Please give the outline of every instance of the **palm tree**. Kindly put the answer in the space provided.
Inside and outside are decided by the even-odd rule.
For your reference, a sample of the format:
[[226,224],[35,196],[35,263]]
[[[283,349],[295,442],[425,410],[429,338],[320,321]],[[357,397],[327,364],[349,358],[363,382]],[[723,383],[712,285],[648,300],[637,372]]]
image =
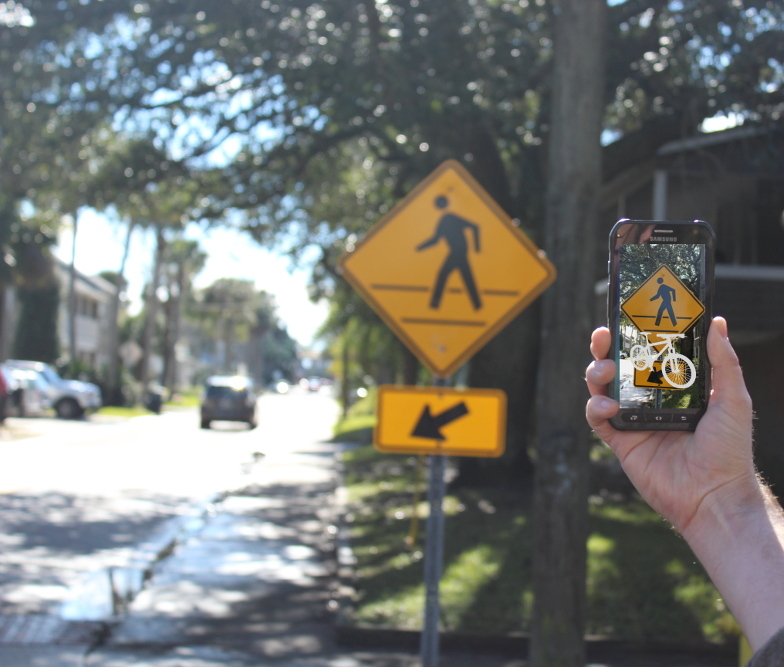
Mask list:
[[236,373],[238,360],[234,358],[235,343],[247,340],[252,328],[257,324],[257,315],[258,297],[252,281],[233,278],[221,278],[203,290],[199,301],[194,307],[199,316],[200,324],[220,345],[216,366],[218,371],[228,373]]
[[198,241],[181,238],[176,238],[168,244],[164,258],[163,277],[168,294],[168,298],[165,305],[165,321],[163,337],[163,385],[173,391],[177,389],[177,362],[176,347],[181,335],[181,327],[183,304],[190,295],[194,278],[204,267],[208,255],[201,248]]

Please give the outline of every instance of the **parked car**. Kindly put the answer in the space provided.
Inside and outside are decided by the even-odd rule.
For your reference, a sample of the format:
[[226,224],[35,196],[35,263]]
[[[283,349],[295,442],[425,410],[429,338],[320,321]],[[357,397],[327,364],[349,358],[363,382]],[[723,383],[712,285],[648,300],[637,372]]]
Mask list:
[[12,382],[8,398],[6,402],[6,414],[12,414],[20,417],[39,416],[52,406],[49,398],[50,390],[49,384],[42,373],[34,370],[15,368],[6,368],[6,377],[10,377]]
[[7,416],[9,416],[9,410],[12,403],[14,391],[18,388],[17,382],[11,373],[11,369],[0,363],[0,424],[4,423]]
[[257,393],[252,379],[241,376],[212,376],[206,381],[204,393],[200,409],[201,428],[206,429],[210,427],[212,421],[229,421],[246,422],[252,430],[257,425],[256,412]]
[[51,405],[55,410],[58,417],[65,419],[75,419],[85,414],[99,409],[102,405],[101,393],[99,387],[92,383],[73,380],[62,379],[53,366],[42,362],[23,360],[8,360],[4,362],[7,367],[35,371],[39,372],[47,382],[47,397]]

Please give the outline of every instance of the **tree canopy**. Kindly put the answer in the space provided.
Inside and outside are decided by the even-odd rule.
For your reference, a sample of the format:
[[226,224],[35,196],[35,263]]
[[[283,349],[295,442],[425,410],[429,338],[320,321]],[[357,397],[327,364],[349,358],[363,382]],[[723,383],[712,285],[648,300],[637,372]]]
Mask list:
[[[590,271],[567,236],[578,219],[580,240],[599,233],[591,215],[571,217],[559,230],[552,189],[556,182],[575,211],[568,173],[548,162],[564,133],[564,97],[555,92],[555,25],[565,3],[554,0],[329,0],[23,0],[0,10],[0,91],[0,243],[7,244],[26,207],[53,221],[83,205],[127,204],[136,215],[158,225],[197,220],[236,226],[263,244],[281,244],[294,252],[309,244],[322,248],[314,279],[314,294],[328,295],[337,307],[331,324],[379,349],[391,349],[374,316],[353,302],[335,270],[335,258],[447,157],[462,161],[505,211],[540,244],[552,248],[551,261],[566,264],[571,281],[557,285],[545,302],[543,318],[550,331],[567,332],[561,316],[579,300],[583,315],[592,296]],[[705,119],[718,115],[754,122],[780,121],[784,106],[784,0],[609,0],[606,9],[606,55],[602,104],[606,140],[646,135],[624,159],[626,163],[648,159],[666,140],[694,135]],[[509,395],[513,452],[524,459],[536,393],[540,312],[534,306],[477,355],[468,379],[473,386],[501,386]],[[567,468],[588,449],[574,381],[576,352],[553,338],[542,347],[541,363],[548,372],[539,395],[551,397],[566,380],[571,386],[561,396],[570,408],[545,417],[539,468]],[[204,294],[203,305],[220,313],[227,366],[235,342],[265,330],[250,286],[217,284]],[[579,125],[595,114],[576,104],[567,120]],[[605,175],[620,168],[607,150]],[[551,554],[554,562],[574,544]],[[569,458],[558,458],[568,440]]]
[[[192,203],[194,217],[222,218],[232,207],[243,212],[241,224],[265,243],[300,224],[308,228],[307,241],[324,241],[326,229],[341,239],[352,231],[351,222],[312,215],[346,176],[346,153],[353,153],[357,166],[371,171],[378,162],[384,174],[376,182],[393,202],[442,160],[451,156],[465,162],[511,215],[536,232],[542,214],[541,193],[545,164],[542,149],[549,128],[552,45],[552,5],[542,0],[426,3],[415,0],[374,2],[286,0],[249,3],[238,0],[209,0],[92,2],[28,0],[0,23],[0,56],[4,65],[4,145],[12,171],[15,165],[31,183],[4,180],[4,191],[26,196],[46,178],[34,168],[52,170],[52,146],[31,151],[30,140],[49,139],[62,154],[72,138],[78,164],[99,118],[110,121],[114,130],[150,136],[162,156],[143,170],[115,164],[113,173],[153,174],[185,161],[203,190]],[[730,0],[707,4],[696,0],[628,0],[610,4],[608,15],[607,129],[625,134],[658,117],[670,117],[683,135],[693,134],[705,118],[719,113],[740,114],[752,119],[778,118],[782,107],[782,3],[778,0]],[[352,224],[363,228],[391,202],[373,201],[377,195],[364,189],[363,213]],[[323,161],[341,167],[324,179]],[[9,132],[24,123],[25,133]]]
[[[542,190],[547,167],[543,146],[549,133],[553,6],[544,0],[426,3],[415,0],[385,0],[381,2],[285,0],[250,3],[239,0],[60,1],[25,0],[0,15],[0,63],[3,67],[0,151],[3,169],[0,210],[14,210],[22,199],[36,200],[54,181],[60,184],[46,214],[88,203],[103,206],[171,178],[183,194],[179,206],[190,220],[204,218],[244,227],[261,242],[313,243],[340,251],[348,235],[362,231],[446,157],[464,161],[506,211],[537,237],[543,216]],[[707,116],[738,114],[750,119],[777,119],[781,115],[784,6],[780,0],[729,0],[707,4],[696,0],[627,0],[608,7],[607,130],[622,136],[663,118],[678,135],[692,135]],[[125,148],[102,139],[98,129],[137,138]]]
[[[335,258],[440,162],[449,157],[462,161],[511,217],[541,245],[552,104],[554,2],[547,0],[455,0],[438,4],[415,0],[333,0],[327,4],[309,0],[111,0],[23,0],[0,15],[0,58],[4,104],[0,114],[0,242],[6,242],[25,202],[38,206],[49,218],[80,205],[125,205],[140,217],[206,221],[244,229],[258,241],[296,251],[309,243],[323,250],[314,277],[314,295],[340,295]],[[780,120],[784,104],[784,2],[780,0],[627,0],[608,3],[604,126],[609,139],[648,131],[654,139],[640,144],[631,161],[647,158],[663,140],[694,134],[706,118],[719,114],[757,121]],[[471,373],[476,386],[491,382],[479,367],[492,368],[493,342]],[[532,373],[510,370],[524,362],[516,359],[508,368],[507,390]]]

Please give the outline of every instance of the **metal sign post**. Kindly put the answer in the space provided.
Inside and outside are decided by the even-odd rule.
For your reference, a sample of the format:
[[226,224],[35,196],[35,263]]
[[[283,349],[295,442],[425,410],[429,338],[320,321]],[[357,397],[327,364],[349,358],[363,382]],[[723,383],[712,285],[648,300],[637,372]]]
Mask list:
[[[445,455],[429,455],[429,484],[428,493],[429,513],[426,526],[425,565],[424,579],[425,589],[425,607],[421,639],[420,654],[422,667],[438,667],[439,657],[439,635],[440,609],[439,586],[442,572],[444,533],[444,522],[443,503],[445,492]],[[433,384],[438,387],[447,387],[450,380],[437,378]]]
[[445,492],[445,457],[441,455],[429,455],[430,466],[428,500],[430,509],[426,529],[425,568],[425,607],[420,652],[422,667],[437,667],[439,660],[439,631],[440,611],[439,588],[442,570],[444,533],[443,501]]

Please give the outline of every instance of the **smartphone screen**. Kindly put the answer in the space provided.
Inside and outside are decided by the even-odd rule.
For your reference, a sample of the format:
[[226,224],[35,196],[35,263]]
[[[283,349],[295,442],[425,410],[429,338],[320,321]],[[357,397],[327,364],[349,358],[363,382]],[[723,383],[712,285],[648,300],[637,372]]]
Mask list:
[[708,405],[710,373],[705,343],[709,324],[713,274],[713,234],[707,223],[691,222],[619,221],[611,233],[610,284],[608,310],[613,342],[612,354],[618,366],[618,372],[609,393],[621,404],[621,412],[611,421],[616,428],[648,430],[692,430]]

